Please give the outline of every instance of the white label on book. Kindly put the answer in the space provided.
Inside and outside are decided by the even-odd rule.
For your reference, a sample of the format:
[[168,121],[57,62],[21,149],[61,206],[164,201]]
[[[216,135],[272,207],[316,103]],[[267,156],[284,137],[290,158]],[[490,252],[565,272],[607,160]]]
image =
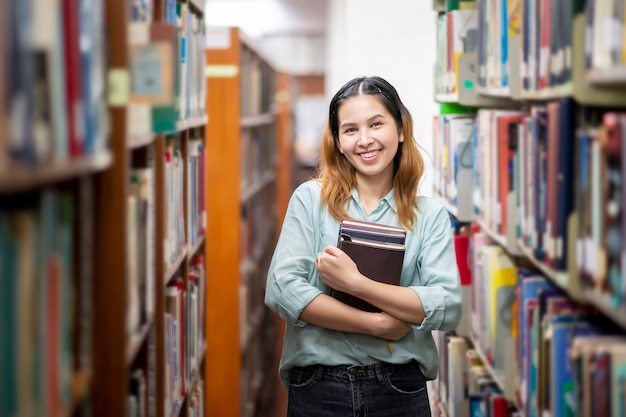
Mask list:
[[616,32],[614,29],[614,21],[612,16],[607,16],[604,20],[602,29],[603,39],[603,45],[605,52],[609,52],[613,50],[619,41],[613,37],[615,37]]
[[564,53],[562,49],[560,49],[557,53],[552,55],[551,58],[550,66],[551,74],[558,75],[563,71],[564,67],[563,62],[564,64]]
[[550,221],[547,221],[546,224],[545,228],[545,232],[543,234],[544,250],[545,252],[548,256],[548,258],[552,258],[553,254],[552,247],[552,242],[551,233],[552,225]]
[[148,136],[146,135],[151,135],[152,117],[151,106],[147,104],[131,103],[127,108],[128,119],[132,122],[127,124],[128,133],[131,141],[137,140],[138,138]]
[[594,270],[597,266],[596,257],[596,246],[592,238],[585,238],[584,243],[584,261],[583,270],[588,273],[594,275]]
[[559,259],[563,256],[563,239],[564,238],[560,237],[556,239],[556,258]]
[[583,256],[584,250],[583,244],[581,239],[576,240],[576,255],[577,265],[578,269],[582,269],[584,262]]
[[495,202],[495,217],[494,222],[498,229],[499,229],[499,227],[502,222],[502,207],[500,202]]
[[549,48],[540,48],[540,62],[539,73],[541,77],[544,77],[548,75],[550,58],[550,52]]
[[140,22],[134,22],[128,24],[127,40],[129,45],[131,46],[148,44],[150,40],[149,29],[149,24]]

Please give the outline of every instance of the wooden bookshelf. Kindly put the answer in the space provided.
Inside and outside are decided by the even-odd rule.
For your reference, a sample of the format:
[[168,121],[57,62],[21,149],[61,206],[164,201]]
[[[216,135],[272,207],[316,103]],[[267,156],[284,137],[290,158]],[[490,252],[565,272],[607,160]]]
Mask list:
[[[561,15],[561,24],[541,18],[527,20],[530,1],[521,1],[507,18],[500,16],[494,22],[490,13],[501,10],[498,2],[476,0],[476,7],[479,48],[460,54],[457,74],[449,73],[449,63],[437,63],[435,75],[437,87],[449,85],[450,77],[459,76],[458,104],[478,108],[475,130],[473,181],[474,204],[480,202],[479,213],[472,219],[493,242],[501,246],[509,261],[485,272],[485,252],[476,252],[472,264],[475,305],[472,310],[472,341],[488,372],[511,404],[525,413],[562,415],[580,406],[580,399],[592,395],[586,387],[596,383],[594,372],[580,367],[573,355],[568,357],[569,363],[556,365],[563,351],[572,351],[573,340],[584,337],[584,326],[588,325],[600,334],[615,333],[625,339],[603,351],[610,357],[610,375],[624,363],[616,353],[626,345],[626,296],[624,290],[625,219],[623,206],[624,194],[623,176],[626,115],[626,76],[623,54],[626,44],[622,39],[611,45],[603,43],[604,19],[613,21],[623,29],[623,19],[599,0],[588,0],[585,5],[546,3],[537,16],[548,13]],[[480,305],[499,302],[493,298],[494,278],[509,266],[520,281],[503,285],[520,292],[525,278],[542,277],[550,288],[566,297],[568,308],[556,309],[545,316],[533,314],[534,324],[495,336],[487,320],[497,321]],[[433,2],[433,8],[438,14],[438,58],[445,60],[451,44],[442,30],[443,15],[464,2]],[[577,394],[566,401],[553,380],[564,378]],[[516,159],[507,161],[512,177],[493,162],[505,152],[512,152]],[[556,37],[564,43],[550,53],[542,55],[539,50]],[[573,317],[581,323],[578,333],[566,333],[564,322]],[[520,109],[524,121],[508,121],[502,110]],[[496,347],[507,356],[504,369],[494,369]],[[532,333],[532,338],[549,340],[551,347],[520,339],[520,332]],[[529,391],[531,385],[539,392],[549,392],[550,402],[537,401]],[[497,126],[504,114],[503,126],[515,130],[516,136],[486,126]],[[508,192],[496,189],[501,176],[511,181]],[[521,295],[511,310],[526,311],[527,305],[519,305],[525,298]],[[511,352],[531,358],[522,367]],[[572,377],[560,371],[563,367],[582,370]],[[509,28],[506,34],[492,32],[499,25]],[[568,336],[562,341],[555,338],[557,328]],[[613,402],[621,394],[607,386]],[[551,374],[552,382],[534,377],[545,373]],[[440,93],[434,100],[444,102],[448,96]],[[541,302],[537,294],[525,303]],[[589,414],[603,414],[596,409],[588,409]],[[522,30],[513,30],[515,19]],[[539,45],[531,45],[529,39],[535,39]],[[516,149],[510,148],[514,136]],[[451,25],[452,37],[458,38]],[[591,368],[598,369],[591,358]],[[454,172],[451,180],[459,181]],[[447,148],[448,155],[456,150]]]
[[[114,146],[110,141],[106,123],[94,115],[103,115],[107,110],[107,96],[104,87],[105,62],[96,60],[104,47],[104,16],[96,9],[85,10],[85,14],[75,15],[77,3],[69,1],[53,2],[3,1],[2,27],[0,31],[0,58],[5,64],[0,72],[0,186],[0,283],[3,289],[0,301],[0,415],[43,415],[57,417],[80,415],[89,408],[97,386],[94,347],[94,331],[96,323],[94,286],[96,273],[94,262],[98,247],[97,224],[99,220],[97,202],[98,185],[115,164]],[[79,36],[91,45],[91,50],[79,49],[77,29],[82,19],[89,19]],[[80,78],[89,81],[80,85]]]
[[[204,350],[206,344],[199,326],[203,323],[200,289],[205,288],[206,264],[196,255],[203,255],[204,235],[202,228],[202,193],[197,193],[206,178],[202,172],[205,129],[208,119],[200,96],[206,92],[199,68],[204,68],[204,53],[198,46],[203,43],[204,9],[201,2],[187,0],[157,3],[141,11],[133,10],[127,0],[103,1],[105,12],[109,92],[110,150],[113,162],[97,179],[95,190],[95,240],[94,321],[93,415],[98,416],[126,415],[145,401],[147,415],[188,415],[197,389],[202,390]],[[160,48],[158,75],[163,77],[161,83],[173,86],[165,98],[152,91],[139,90],[143,75],[135,67],[144,58],[141,54],[153,47]],[[168,289],[175,285],[175,279],[181,279],[177,295],[167,299]],[[186,309],[168,310],[170,301],[178,298]],[[187,62],[182,65],[180,45],[187,45]],[[132,400],[136,383],[144,396]],[[176,375],[179,384],[170,389],[172,376]],[[187,315],[198,319],[196,329]],[[170,373],[175,361],[179,374]],[[173,350],[176,340],[180,344]]]
[[[257,403],[262,395],[261,382],[270,376],[267,372],[276,372],[274,354],[276,326],[264,304],[265,277],[277,234],[280,214],[285,210],[289,192],[289,126],[285,120],[289,115],[288,77],[277,72],[269,61],[239,28],[208,28],[206,58],[207,64],[208,112],[210,116],[206,139],[211,149],[207,156],[208,178],[206,188],[208,193],[206,259],[211,268],[207,296],[207,342],[206,377],[207,409],[213,416],[254,416]],[[267,345],[272,346],[271,355],[267,351]]]

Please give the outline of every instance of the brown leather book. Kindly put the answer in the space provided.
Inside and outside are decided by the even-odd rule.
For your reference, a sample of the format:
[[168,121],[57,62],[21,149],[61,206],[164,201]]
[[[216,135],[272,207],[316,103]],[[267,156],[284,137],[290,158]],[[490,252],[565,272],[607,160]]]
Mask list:
[[[341,222],[339,231],[338,246],[356,263],[359,270],[365,277],[381,282],[399,286],[404,256],[404,246],[406,231],[400,228],[355,220]],[[365,311],[374,312],[380,312],[380,309],[363,300],[349,294],[332,289],[331,296],[347,304]]]

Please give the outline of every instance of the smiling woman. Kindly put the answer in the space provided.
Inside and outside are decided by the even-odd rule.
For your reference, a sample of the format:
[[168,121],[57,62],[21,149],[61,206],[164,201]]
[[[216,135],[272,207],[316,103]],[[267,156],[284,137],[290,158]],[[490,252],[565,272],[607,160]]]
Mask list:
[[[288,391],[287,417],[362,416],[431,417],[426,381],[437,376],[438,358],[431,330],[453,330],[461,318],[461,296],[457,269],[448,267],[455,263],[449,216],[441,203],[434,199],[417,195],[419,181],[424,171],[424,164],[413,137],[413,120],[393,86],[380,77],[360,77],[347,82],[332,98],[328,111],[329,119],[322,138],[320,177],[300,185],[292,195],[267,278],[265,304],[287,321],[279,373]],[[345,218],[407,229],[399,286],[364,275],[347,253],[337,247],[339,224]],[[344,292],[377,307],[381,312],[371,312],[346,304],[330,295],[332,289]]]

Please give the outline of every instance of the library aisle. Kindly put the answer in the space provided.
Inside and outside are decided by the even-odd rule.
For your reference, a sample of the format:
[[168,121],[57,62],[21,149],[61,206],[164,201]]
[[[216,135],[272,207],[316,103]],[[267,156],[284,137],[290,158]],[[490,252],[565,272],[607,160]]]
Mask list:
[[[239,27],[207,27],[204,0],[0,0],[0,56],[6,64],[0,67],[0,411],[0,416],[92,417],[129,416],[202,417],[273,417],[285,415],[286,393],[277,376],[284,323],[264,306],[265,276],[291,192],[316,171],[293,160],[294,104],[299,96],[324,94],[324,77],[303,77],[281,72]],[[433,81],[438,112],[432,118],[434,193],[449,210],[464,298],[463,320],[455,331],[435,334],[440,356],[439,378],[428,383],[432,409],[436,416],[626,416],[626,186],[622,161],[626,161],[626,36],[625,0],[433,0],[432,10],[437,49]]]

